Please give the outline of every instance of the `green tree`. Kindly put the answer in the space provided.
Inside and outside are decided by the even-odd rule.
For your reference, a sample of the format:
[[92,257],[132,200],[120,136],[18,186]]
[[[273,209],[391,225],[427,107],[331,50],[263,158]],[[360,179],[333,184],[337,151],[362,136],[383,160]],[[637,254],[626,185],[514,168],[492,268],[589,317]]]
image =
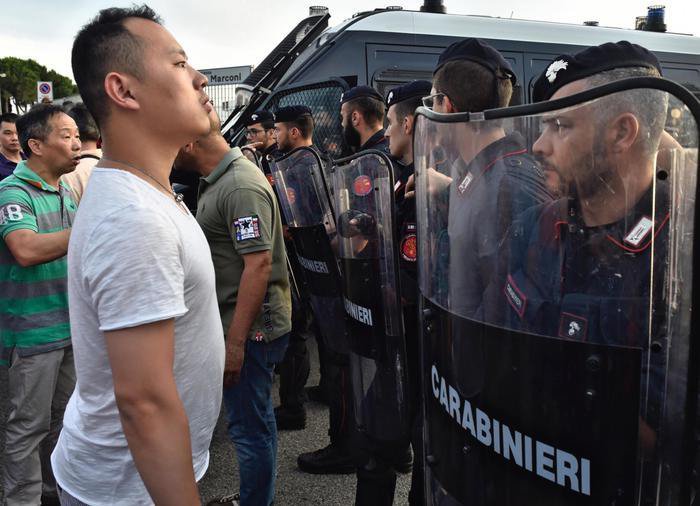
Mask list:
[[3,112],[9,109],[9,101],[12,96],[20,108],[25,109],[29,105],[37,101],[36,86],[37,81],[52,81],[54,90],[54,98],[60,98],[77,93],[77,88],[71,79],[45,67],[32,59],[24,59],[13,57],[0,58],[0,74],[5,74],[5,78],[0,78],[0,87],[1,91],[0,102]]

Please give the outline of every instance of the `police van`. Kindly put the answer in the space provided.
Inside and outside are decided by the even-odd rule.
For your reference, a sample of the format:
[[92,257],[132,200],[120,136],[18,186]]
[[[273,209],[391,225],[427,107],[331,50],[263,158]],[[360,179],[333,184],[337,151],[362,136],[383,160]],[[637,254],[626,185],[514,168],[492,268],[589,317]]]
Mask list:
[[511,105],[532,103],[532,87],[535,80],[553,58],[560,54],[577,52],[585,47],[612,41],[626,40],[643,46],[654,52],[661,62],[665,77],[679,83],[700,98],[700,38],[691,35],[480,16],[445,14],[441,1],[426,1],[419,11],[409,11],[395,6],[359,13],[335,26],[328,27],[330,15],[325,8],[311,7],[311,16],[303,20],[254,70],[237,92],[237,107],[223,125],[230,141],[244,143],[243,122],[257,109],[275,110],[282,106],[302,104],[311,107],[316,123],[314,143],[336,157],[342,154],[339,100],[343,91],[357,85],[371,85],[384,96],[390,88],[415,79],[430,79],[439,55],[449,44],[467,37],[480,38],[499,50],[510,63],[518,79]]

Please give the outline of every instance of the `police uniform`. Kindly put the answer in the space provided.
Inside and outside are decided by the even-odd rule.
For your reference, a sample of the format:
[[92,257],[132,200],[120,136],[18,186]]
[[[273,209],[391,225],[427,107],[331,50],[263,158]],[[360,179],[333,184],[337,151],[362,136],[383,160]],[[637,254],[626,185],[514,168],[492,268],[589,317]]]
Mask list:
[[[549,200],[550,195],[545,185],[543,172],[524,146],[524,139],[517,133],[512,133],[489,145],[467,164],[459,159],[453,172],[456,176],[449,190],[448,236],[450,258],[460,258],[459,262],[451,261],[448,275],[450,280],[450,299],[453,310],[461,316],[473,317],[481,304],[483,292],[490,283],[496,261],[498,245],[506,233],[512,219],[528,208]],[[497,223],[492,223],[494,215],[500,218]]]
[[[455,161],[452,168],[453,181],[449,188],[447,237],[444,242],[445,248],[449,243],[449,250],[440,252],[444,257],[459,260],[449,262],[450,268],[438,274],[449,279],[450,293],[446,295],[454,312],[465,317],[479,317],[476,313],[481,304],[482,296],[494,273],[498,245],[504,236],[512,219],[525,209],[551,199],[541,168],[528,153],[523,138],[517,133],[506,135],[485,147],[470,162],[460,158]],[[477,39],[465,39],[451,45],[440,55],[435,73],[447,63],[455,61],[467,61],[479,64],[494,75],[493,106],[498,107],[500,103],[498,82],[502,79],[508,79],[515,85],[516,78],[509,64],[497,50]],[[498,223],[492,224],[494,215],[499,217]],[[459,339],[454,344],[459,347]]]

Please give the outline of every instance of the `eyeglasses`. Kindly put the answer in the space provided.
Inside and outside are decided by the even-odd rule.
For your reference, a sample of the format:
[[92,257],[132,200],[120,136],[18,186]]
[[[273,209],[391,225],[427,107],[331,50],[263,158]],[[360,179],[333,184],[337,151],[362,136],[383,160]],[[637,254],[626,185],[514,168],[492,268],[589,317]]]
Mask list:
[[422,97],[422,102],[424,107],[431,109],[433,109],[435,101],[436,98],[440,97],[441,102],[447,95],[444,93],[439,92],[425,97]]
[[263,129],[247,129],[245,133],[245,134],[247,137],[256,136],[261,133],[266,131]]

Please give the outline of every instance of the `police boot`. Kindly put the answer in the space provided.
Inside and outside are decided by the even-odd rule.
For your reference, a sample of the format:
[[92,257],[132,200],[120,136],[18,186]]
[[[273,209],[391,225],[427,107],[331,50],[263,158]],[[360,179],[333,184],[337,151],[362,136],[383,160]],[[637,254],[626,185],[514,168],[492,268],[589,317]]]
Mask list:
[[332,443],[321,449],[299,455],[297,462],[299,469],[304,472],[312,474],[352,474],[355,470],[355,462],[353,457],[347,448],[338,444]]
[[396,473],[392,467],[384,463],[379,462],[372,458],[366,465],[357,468],[357,480],[355,506],[390,506],[393,504],[396,485]]

